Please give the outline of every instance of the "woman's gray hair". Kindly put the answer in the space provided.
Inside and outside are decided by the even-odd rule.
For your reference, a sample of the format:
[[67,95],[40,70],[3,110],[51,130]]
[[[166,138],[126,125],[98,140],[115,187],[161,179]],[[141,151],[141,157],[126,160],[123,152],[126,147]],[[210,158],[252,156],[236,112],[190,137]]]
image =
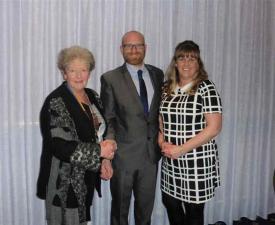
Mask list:
[[59,69],[62,73],[65,72],[65,71],[67,67],[73,60],[78,59],[84,60],[89,66],[89,71],[91,72],[95,67],[95,62],[93,54],[87,49],[79,46],[70,46],[72,47],[62,49],[58,55],[57,65]]

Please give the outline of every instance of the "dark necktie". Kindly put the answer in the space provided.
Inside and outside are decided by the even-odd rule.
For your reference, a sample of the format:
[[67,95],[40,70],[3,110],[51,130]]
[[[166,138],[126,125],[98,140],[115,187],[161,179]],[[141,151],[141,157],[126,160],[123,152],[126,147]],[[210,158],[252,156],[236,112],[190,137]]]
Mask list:
[[137,72],[139,80],[140,92],[140,97],[143,105],[144,111],[144,113],[147,117],[148,115],[148,103],[147,92],[145,83],[142,76],[143,71],[142,70],[138,70]]

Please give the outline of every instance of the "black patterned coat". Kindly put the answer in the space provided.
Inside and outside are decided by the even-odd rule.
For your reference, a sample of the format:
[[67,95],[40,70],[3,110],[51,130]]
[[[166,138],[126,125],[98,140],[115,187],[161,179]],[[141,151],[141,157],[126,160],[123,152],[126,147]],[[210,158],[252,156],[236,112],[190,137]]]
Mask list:
[[[46,99],[43,105],[40,115],[40,125],[43,141],[39,175],[37,183],[37,196],[42,199],[46,199],[46,218],[50,218],[50,209],[51,205],[62,207],[63,217],[65,208],[78,208],[80,222],[90,220],[90,208],[92,201],[95,187],[101,197],[99,172],[100,164],[100,147],[96,140],[96,135],[92,120],[84,112],[74,96],[68,88],[65,82],[52,92]],[[90,89],[84,89],[91,103],[95,105],[102,115],[102,104],[96,92]]]

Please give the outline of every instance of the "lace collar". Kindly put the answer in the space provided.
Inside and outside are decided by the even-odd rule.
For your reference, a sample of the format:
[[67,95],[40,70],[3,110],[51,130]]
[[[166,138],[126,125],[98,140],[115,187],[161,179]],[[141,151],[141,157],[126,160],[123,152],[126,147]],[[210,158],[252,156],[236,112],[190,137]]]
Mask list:
[[187,84],[182,87],[180,87],[177,85],[175,89],[175,93],[178,94],[183,94],[189,91],[193,85],[193,82],[191,82]]

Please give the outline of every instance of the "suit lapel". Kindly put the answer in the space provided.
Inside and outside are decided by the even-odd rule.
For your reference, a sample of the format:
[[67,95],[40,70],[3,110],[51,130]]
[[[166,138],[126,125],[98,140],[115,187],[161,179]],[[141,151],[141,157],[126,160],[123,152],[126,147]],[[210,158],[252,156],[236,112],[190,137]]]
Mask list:
[[[152,100],[150,106],[150,111],[151,111],[154,107],[156,102],[157,102],[158,98],[158,88],[156,74],[149,66],[145,65],[149,73],[149,74],[152,84],[154,91],[152,98]],[[149,111],[149,116],[150,114],[150,113]]]
[[[135,85],[127,69],[126,64],[125,64],[121,67],[122,81],[126,87],[126,93],[121,93],[124,94],[129,94],[136,103],[131,105],[137,105],[139,109],[139,110],[143,112],[143,106],[138,93]],[[158,104],[160,97],[160,85],[158,81],[157,75],[153,69],[149,66],[145,64],[146,69],[148,70],[149,74],[152,84],[154,91],[151,103],[149,109],[149,118],[150,116],[150,112],[154,110],[158,110]]]
[[137,88],[134,83],[127,69],[126,65],[125,63],[122,67],[122,71],[123,81],[128,90],[127,93],[122,93],[125,94],[130,94],[135,102],[137,102],[137,104],[132,104],[134,105],[138,105],[141,111],[143,112],[143,106],[138,93]]

